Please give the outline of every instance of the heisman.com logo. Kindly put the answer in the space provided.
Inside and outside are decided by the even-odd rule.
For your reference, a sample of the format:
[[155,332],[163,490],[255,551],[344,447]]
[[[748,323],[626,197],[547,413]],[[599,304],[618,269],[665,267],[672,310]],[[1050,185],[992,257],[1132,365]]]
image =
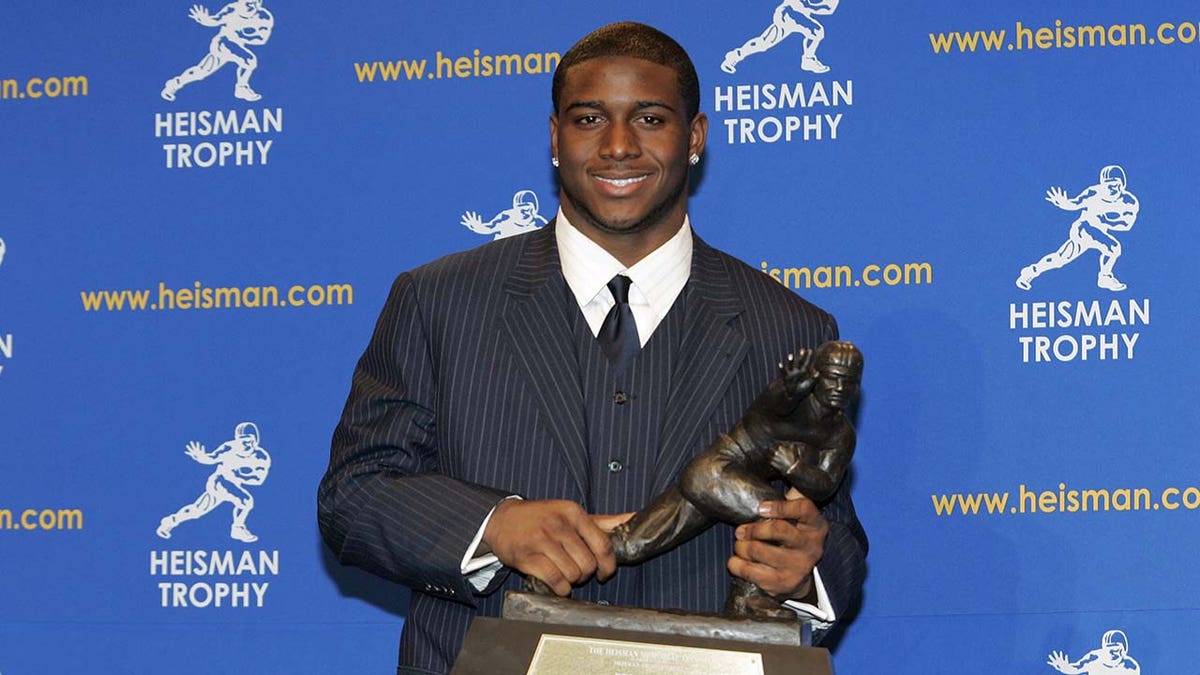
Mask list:
[[843,118],[842,108],[853,106],[854,89],[852,79],[807,79],[813,75],[824,75],[838,70],[819,56],[819,50],[826,37],[826,21],[830,20],[838,8],[839,0],[785,0],[777,3],[762,28],[770,4],[749,1],[743,5],[756,19],[746,21],[744,31],[751,36],[726,51],[720,64],[721,78],[727,81],[734,77],[756,77],[760,72],[779,72],[779,63],[795,63],[794,69],[783,70],[805,79],[782,81],[758,81],[736,84],[718,84],[714,90],[714,115],[727,143],[733,145],[748,145],[764,143],[837,140]]

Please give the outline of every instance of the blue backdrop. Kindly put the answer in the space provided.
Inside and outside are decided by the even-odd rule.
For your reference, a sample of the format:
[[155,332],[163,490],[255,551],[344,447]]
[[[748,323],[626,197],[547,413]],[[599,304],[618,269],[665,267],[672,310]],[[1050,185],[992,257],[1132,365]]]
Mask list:
[[[1119,638],[1148,673],[1192,672],[1200,655],[1194,560],[1200,555],[1197,367],[1188,336],[1197,333],[1196,241],[1200,15],[1194,2],[1055,1],[882,3],[847,0],[830,13],[814,0],[707,2],[647,9],[646,3],[422,3],[367,0],[351,3],[96,2],[11,0],[0,31],[0,673],[90,672],[390,672],[408,592],[332,562],[318,539],[314,497],[352,369],[397,272],[552,218],[558,203],[548,150],[549,78],[560,53],[593,27],[622,18],[650,22],[678,38],[697,62],[711,135],[690,211],[696,232],[838,315],[843,335],[868,355],[852,489],[872,544],[862,610],[833,655],[837,673],[1050,673],[1052,652],[1072,662]],[[233,475],[245,494],[231,495],[213,476]]]

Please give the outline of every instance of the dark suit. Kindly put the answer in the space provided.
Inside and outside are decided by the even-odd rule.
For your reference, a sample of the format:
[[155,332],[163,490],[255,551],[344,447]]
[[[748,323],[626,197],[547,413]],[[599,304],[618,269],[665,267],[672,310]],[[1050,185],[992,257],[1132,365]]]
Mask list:
[[[776,371],[776,363],[789,352],[837,337],[833,318],[755,270],[695,239],[691,276],[678,301],[646,347],[658,340],[672,347],[672,356],[654,361],[661,372],[637,375],[639,400],[659,403],[654,425],[629,446],[651,437],[648,447],[629,447],[621,465],[587,446],[602,415],[584,411],[594,376],[582,359],[593,340],[580,341],[583,318],[562,277],[552,225],[534,233],[501,240],[443,259],[398,276],[354,377],[350,395],[334,437],[330,466],[318,493],[321,532],[339,560],[411,587],[414,591],[401,645],[401,671],[447,671],[475,614],[498,615],[504,589],[518,587],[519,575],[501,574],[480,594],[459,574],[461,560],[483,519],[501,498],[516,493],[527,499],[568,498],[594,513],[636,510],[671,483],[689,458],[733,425]],[[620,604],[718,611],[729,588],[725,562],[732,553],[732,529],[720,524],[677,549],[635,568],[623,568],[604,586],[591,581],[572,597]],[[868,543],[844,487],[823,509],[832,526],[819,570],[839,615],[859,596]]]

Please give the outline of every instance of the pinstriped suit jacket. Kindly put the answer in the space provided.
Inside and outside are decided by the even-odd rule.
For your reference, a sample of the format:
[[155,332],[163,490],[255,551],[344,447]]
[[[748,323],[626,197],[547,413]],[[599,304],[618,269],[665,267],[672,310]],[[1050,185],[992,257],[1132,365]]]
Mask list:
[[[518,587],[520,580],[503,572],[480,594],[460,574],[461,559],[487,513],[501,499],[514,493],[530,499],[570,499],[593,511],[594,462],[590,458],[572,325],[578,310],[563,281],[551,226],[439,260],[397,277],[366,351],[356,367],[348,400],[333,439],[330,465],[318,491],[319,523],[326,542],[343,564],[355,565],[414,589],[401,643],[400,672],[443,672],[449,669],[475,614],[498,615],[504,589]],[[659,446],[646,456],[642,494],[622,495],[630,510],[637,508],[674,481],[687,460],[732,425],[776,372],[776,364],[785,354],[837,337],[834,318],[760,273],[696,238],[690,279],[682,294],[682,319],[672,371],[656,374],[652,390],[667,399],[658,432]],[[635,568],[624,568],[602,589],[594,581],[574,593],[580,599],[607,597],[616,604],[718,611],[729,588],[725,562],[732,553],[732,529],[720,524],[677,549]],[[844,486],[822,510],[832,526],[819,569],[838,616],[858,597],[868,543]]]

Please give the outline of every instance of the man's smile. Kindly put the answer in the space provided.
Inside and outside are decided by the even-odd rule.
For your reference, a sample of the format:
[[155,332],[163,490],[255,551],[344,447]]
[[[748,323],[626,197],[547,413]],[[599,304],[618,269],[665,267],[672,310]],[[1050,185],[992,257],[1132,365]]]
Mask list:
[[593,174],[593,178],[605,184],[620,187],[624,187],[642,182],[648,178],[650,174],[643,174],[639,175],[626,177],[607,177]]

